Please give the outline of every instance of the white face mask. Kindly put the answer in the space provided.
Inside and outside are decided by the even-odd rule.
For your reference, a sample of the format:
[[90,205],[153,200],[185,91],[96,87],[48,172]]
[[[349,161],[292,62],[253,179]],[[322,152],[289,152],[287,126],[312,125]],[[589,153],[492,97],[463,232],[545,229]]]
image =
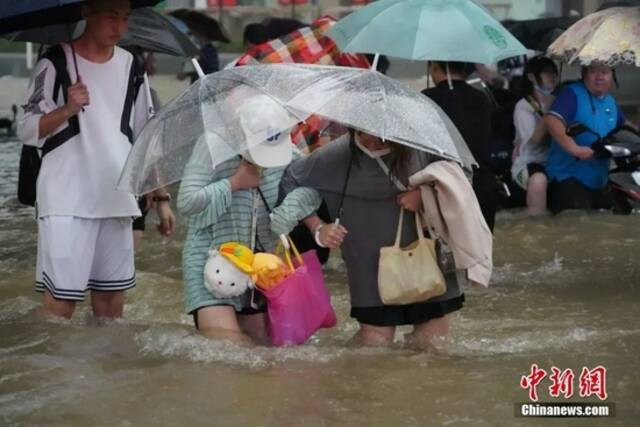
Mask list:
[[355,139],[355,143],[358,148],[369,157],[373,159],[376,159],[384,156],[389,154],[392,150],[390,148],[380,149],[382,150],[371,151],[359,142],[357,136]]
[[553,88],[551,89],[535,85],[534,87],[536,91],[540,94],[544,96],[548,96],[552,95],[554,90]]

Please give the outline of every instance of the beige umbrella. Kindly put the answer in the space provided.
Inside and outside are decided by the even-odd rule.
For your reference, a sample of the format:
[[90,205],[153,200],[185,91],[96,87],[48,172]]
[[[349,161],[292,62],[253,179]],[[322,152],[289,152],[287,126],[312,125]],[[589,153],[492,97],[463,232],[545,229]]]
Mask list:
[[628,64],[640,67],[640,7],[616,7],[597,12],[589,15],[577,22],[564,32],[549,48],[547,53],[551,56],[569,63],[578,63],[584,65],[588,65],[593,62],[597,62],[612,66]]

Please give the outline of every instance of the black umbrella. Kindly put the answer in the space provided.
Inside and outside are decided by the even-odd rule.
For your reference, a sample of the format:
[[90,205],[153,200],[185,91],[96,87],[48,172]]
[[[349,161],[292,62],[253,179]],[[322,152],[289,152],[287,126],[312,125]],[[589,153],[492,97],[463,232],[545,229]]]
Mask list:
[[554,17],[552,18],[544,18],[528,20],[503,22],[503,24],[526,48],[545,52],[549,45],[567,29],[580,18],[574,17]]
[[[0,35],[25,30],[44,27],[59,24],[70,24],[78,21],[82,19],[82,5],[87,2],[83,0],[13,0],[0,2]],[[131,8],[137,8],[156,5],[162,0],[130,0]],[[78,69],[75,51],[72,43],[71,45],[76,73],[78,76]],[[72,27],[68,26],[69,39],[72,39]]]
[[[128,29],[118,44],[122,46],[138,46],[144,50],[167,54],[175,56],[189,57],[198,56],[198,48],[188,35],[175,26],[172,21],[150,8],[141,8],[133,11],[130,17]],[[46,45],[53,45],[71,40],[70,31],[76,35],[82,31],[83,21],[71,24],[59,24],[46,27],[15,32],[4,36],[7,40],[16,41],[31,42]]]
[[200,35],[210,41],[220,41],[228,44],[230,40],[225,29],[217,20],[206,13],[187,9],[179,9],[171,12],[171,15],[181,20],[190,28],[192,32]]
[[[73,23],[82,19],[81,12],[81,7],[85,0],[19,0],[6,1],[0,2],[0,34],[4,34],[32,28],[44,27],[55,24]],[[160,0],[130,0],[131,7],[134,8],[153,6],[160,2]]]
[[265,18],[262,22],[266,29],[269,40],[273,39],[280,38],[294,31],[309,25],[296,19],[290,18],[284,18],[272,17],[270,18]]
[[[599,11],[614,7],[621,7],[634,6],[634,2],[626,1],[607,1],[600,5],[596,11]],[[638,4],[637,0],[635,3]]]

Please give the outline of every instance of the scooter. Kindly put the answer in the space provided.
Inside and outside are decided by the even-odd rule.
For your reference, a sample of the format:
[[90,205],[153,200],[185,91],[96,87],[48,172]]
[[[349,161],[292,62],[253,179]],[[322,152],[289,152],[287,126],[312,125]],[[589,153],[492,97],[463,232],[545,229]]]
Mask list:
[[613,130],[603,138],[583,123],[574,123],[567,128],[566,134],[573,137],[585,133],[590,133],[598,138],[590,147],[594,152],[595,158],[608,158],[613,160],[616,167],[610,170],[609,177],[616,207],[623,213],[629,213],[635,208],[640,208],[640,132],[630,127],[624,125]]

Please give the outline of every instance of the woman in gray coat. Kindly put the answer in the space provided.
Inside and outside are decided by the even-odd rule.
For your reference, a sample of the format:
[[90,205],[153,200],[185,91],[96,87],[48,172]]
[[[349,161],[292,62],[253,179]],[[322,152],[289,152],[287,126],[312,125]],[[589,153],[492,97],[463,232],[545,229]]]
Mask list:
[[[405,207],[401,244],[407,245],[417,239],[414,214],[423,206],[419,190],[400,191],[394,180],[407,184],[409,176],[425,167],[431,160],[427,154],[376,137],[360,131],[352,131],[347,135],[334,141],[311,154],[292,163],[285,172],[280,185],[281,197],[286,194],[285,203],[273,211],[271,227],[275,233],[286,234],[302,219],[314,235],[319,245],[331,248],[341,248],[347,271],[351,303],[351,316],[359,322],[360,328],[352,341],[362,345],[390,345],[394,339],[396,326],[414,324],[414,330],[404,339],[422,348],[436,348],[448,332],[447,314],[462,308],[464,297],[458,284],[455,271],[445,272],[447,291],[444,295],[424,302],[398,306],[383,305],[379,295],[377,279],[380,248],[394,244],[401,207]],[[334,221],[339,217],[339,224],[326,224],[316,215],[300,219],[290,213],[304,211],[290,208],[296,205],[294,189],[301,187],[315,190],[315,205],[325,200]],[[390,175],[380,166],[379,159],[385,163]],[[308,198],[297,203],[309,203]]]

